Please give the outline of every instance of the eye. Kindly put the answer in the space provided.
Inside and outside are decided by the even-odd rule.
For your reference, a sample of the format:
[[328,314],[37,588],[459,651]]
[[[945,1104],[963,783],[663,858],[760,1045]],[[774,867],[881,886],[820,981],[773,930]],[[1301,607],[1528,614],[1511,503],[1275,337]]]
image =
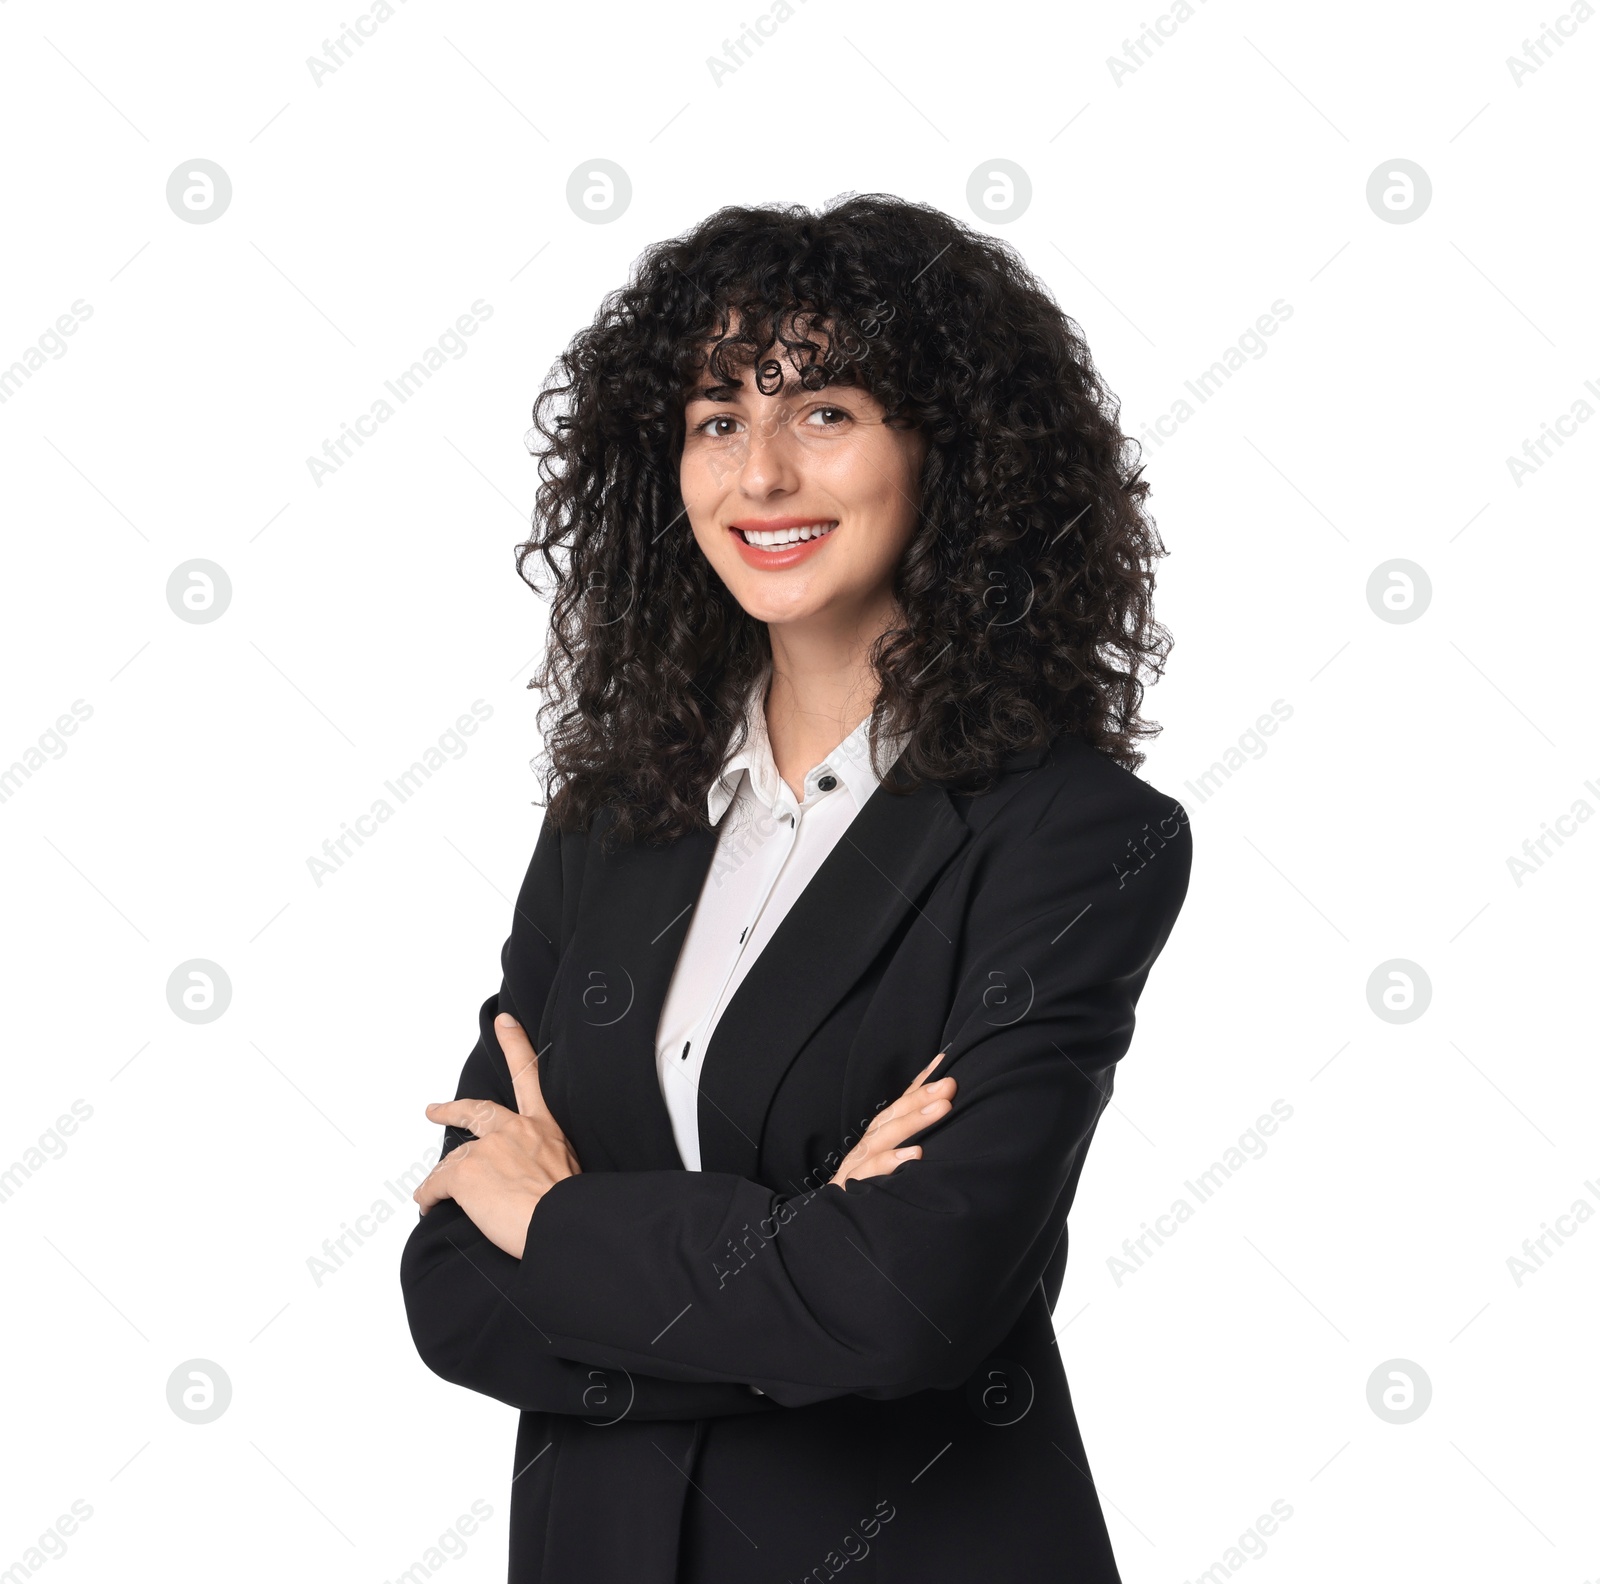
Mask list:
[[813,410],[807,417],[807,423],[814,423],[818,427],[839,427],[852,420],[853,415],[846,409],[835,406],[823,406]]
[[[694,426],[694,432],[713,438],[727,438],[736,432],[738,420],[731,415],[724,413],[717,413]],[[723,429],[722,425],[730,426]]]

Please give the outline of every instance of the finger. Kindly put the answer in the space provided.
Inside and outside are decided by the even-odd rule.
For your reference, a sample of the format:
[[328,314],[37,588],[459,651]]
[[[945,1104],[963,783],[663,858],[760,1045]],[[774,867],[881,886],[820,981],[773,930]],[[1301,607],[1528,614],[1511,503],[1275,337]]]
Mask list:
[[891,1174],[898,1165],[909,1159],[920,1159],[922,1154],[922,1145],[909,1145],[878,1153],[868,1163],[868,1170],[864,1175],[879,1176]]
[[833,1181],[841,1185],[850,1180],[863,1180],[891,1174],[897,1166],[908,1160],[921,1158],[922,1146],[907,1146],[875,1153],[858,1162],[847,1162]]
[[[901,1144],[908,1138],[923,1131],[950,1111],[954,1102],[946,1095],[929,1095],[924,1090],[894,1114],[886,1116],[869,1131],[866,1142],[870,1150],[877,1152],[889,1150]],[[922,1098],[924,1103],[917,1105],[917,1098]]]
[[506,1013],[499,1013],[495,1020],[495,1031],[510,1072],[519,1115],[531,1116],[548,1114],[539,1087],[537,1072],[537,1055],[523,1028],[514,1017]]
[[952,1078],[943,1078],[918,1088],[909,1089],[897,1100],[876,1115],[866,1132],[869,1137],[887,1125],[915,1117],[928,1108],[931,1103],[939,1101],[952,1102],[956,1086]]
[[481,1138],[504,1127],[519,1115],[493,1101],[474,1099],[461,1099],[449,1102],[433,1103],[424,1108],[426,1114],[433,1122],[467,1129]]
[[944,1053],[941,1052],[921,1070],[914,1080],[907,1087],[907,1093],[916,1088],[943,1058]]
[[[438,1163],[413,1193],[412,1197],[424,1215],[435,1204],[452,1197],[448,1187],[453,1175],[445,1170],[451,1162],[450,1156]],[[471,1146],[463,1145],[451,1154],[458,1155]]]

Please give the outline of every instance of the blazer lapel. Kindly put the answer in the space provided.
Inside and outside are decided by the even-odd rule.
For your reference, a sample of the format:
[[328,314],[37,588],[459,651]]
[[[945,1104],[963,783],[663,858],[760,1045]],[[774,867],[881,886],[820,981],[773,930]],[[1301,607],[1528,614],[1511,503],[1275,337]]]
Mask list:
[[699,1082],[698,1125],[702,1169],[755,1177],[763,1123],[772,1095],[799,1050],[866,969],[938,873],[968,838],[968,830],[942,787],[927,782],[910,796],[895,796],[882,788],[873,794],[796,901],[724,1009],[706,1053]]
[[716,831],[690,833],[666,845],[623,844],[607,854],[591,839],[577,925],[563,956],[546,1050],[541,1050],[541,1080],[547,1098],[588,1170],[683,1169],[660,1088],[654,1039],[671,977],[717,844]]
[[[762,1129],[772,1096],[799,1050],[867,968],[971,833],[944,787],[928,782],[907,797],[876,791],[808,884],[725,1008],[703,1063],[697,1112],[702,1169],[755,1177]],[[657,1071],[655,1041],[660,1015],[691,919],[716,851],[719,831],[694,832],[664,846],[623,844],[608,854],[591,838],[577,923],[563,956],[538,1043],[543,1092],[588,1170],[683,1170]],[[1038,765],[1041,752],[1011,755],[1002,768],[1011,773]],[[513,991],[523,991],[515,963],[509,966]]]

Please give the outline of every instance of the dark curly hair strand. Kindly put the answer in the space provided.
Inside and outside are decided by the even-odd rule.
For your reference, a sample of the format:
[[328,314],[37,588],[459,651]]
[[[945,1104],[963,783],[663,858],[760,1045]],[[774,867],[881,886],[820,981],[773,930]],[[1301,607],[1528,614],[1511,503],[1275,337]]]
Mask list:
[[765,626],[743,612],[697,547],[677,488],[686,392],[698,382],[736,383],[745,368],[769,391],[789,367],[805,389],[856,383],[881,401],[892,424],[920,427],[928,440],[918,524],[897,570],[894,591],[903,617],[870,655],[879,684],[870,733],[909,732],[896,792],[932,779],[969,792],[991,785],[1005,756],[1069,730],[1131,770],[1144,761],[1137,742],[1160,729],[1139,716],[1146,678],[1159,678],[1172,638],[1153,617],[1154,559],[1167,553],[1143,504],[1149,486],[1079,329],[1009,248],[930,207],[883,195],[860,195],[813,212],[801,206],[725,207],[680,238],[654,245],[563,353],[535,404],[529,440],[541,465],[532,536],[517,548],[517,569],[535,589],[534,552],[550,577],[550,637],[542,668],[529,684],[545,693],[543,780],[553,822],[586,830],[604,808],[616,839],[665,840],[706,825],[705,792],[742,734],[745,699],[771,657]]

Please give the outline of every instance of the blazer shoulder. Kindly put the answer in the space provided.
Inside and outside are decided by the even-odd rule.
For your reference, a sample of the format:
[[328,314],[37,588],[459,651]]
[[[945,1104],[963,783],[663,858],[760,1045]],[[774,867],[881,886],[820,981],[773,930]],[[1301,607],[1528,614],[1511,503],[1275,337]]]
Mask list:
[[1007,927],[1007,922],[1067,906],[1074,916],[1092,906],[1102,942],[1120,941],[1141,964],[1153,961],[1184,903],[1193,862],[1189,816],[1181,803],[1075,735],[1061,735],[1040,751],[1035,766],[1003,777],[1009,788],[969,849],[973,906],[992,927],[976,931],[980,938]]
[[1179,801],[1107,755],[1073,732],[1059,733],[1047,747],[1009,762],[1002,786],[1011,782],[1014,795],[1003,800],[1007,806],[995,814],[1031,826],[1059,822],[1137,826],[1146,821],[1189,827],[1188,812]]
[[1076,789],[1112,804],[1125,806],[1129,813],[1142,816],[1167,815],[1178,809],[1187,824],[1187,812],[1178,800],[1074,734],[1062,733],[1050,745],[1041,769],[1052,770],[1059,786]]

